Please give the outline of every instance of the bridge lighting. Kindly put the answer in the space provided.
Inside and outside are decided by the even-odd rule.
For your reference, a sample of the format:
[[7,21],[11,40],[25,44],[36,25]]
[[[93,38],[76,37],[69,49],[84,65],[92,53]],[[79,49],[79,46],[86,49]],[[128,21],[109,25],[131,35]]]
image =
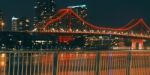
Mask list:
[[55,32],[58,32],[60,30],[55,30]]
[[111,33],[111,31],[108,31],[108,33]]
[[125,32],[124,34],[127,35],[129,33]]
[[131,30],[131,34],[134,34],[133,30],[132,32]]
[[49,30],[45,30],[45,32],[49,32]]
[[117,32],[114,32],[115,35]]
[[98,29],[96,32],[100,32]]
[[89,31],[93,33],[94,31],[95,30],[91,30]]
[[118,40],[120,38],[116,37],[114,38]]
[[105,33],[105,30],[101,31],[104,33]]
[[69,32],[72,32],[72,30],[73,29],[69,28]]
[[83,32],[87,32],[86,28],[85,30],[84,28]]
[[40,43],[43,43],[47,41],[40,41],[38,40],[34,42]]
[[53,31],[55,31],[55,29],[53,28],[50,29]]
[[77,29],[74,31],[79,32],[79,30]]
[[99,36],[99,39],[103,39],[103,37],[101,36]]
[[64,29],[60,28],[60,31],[64,31]]

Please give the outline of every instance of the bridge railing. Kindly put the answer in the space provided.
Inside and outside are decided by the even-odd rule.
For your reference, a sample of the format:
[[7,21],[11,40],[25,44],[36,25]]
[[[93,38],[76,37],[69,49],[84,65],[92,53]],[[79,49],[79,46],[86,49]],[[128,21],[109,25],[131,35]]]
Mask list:
[[0,54],[0,75],[150,75],[150,51],[142,50],[138,50],[130,51],[122,50],[120,51],[1,51]]

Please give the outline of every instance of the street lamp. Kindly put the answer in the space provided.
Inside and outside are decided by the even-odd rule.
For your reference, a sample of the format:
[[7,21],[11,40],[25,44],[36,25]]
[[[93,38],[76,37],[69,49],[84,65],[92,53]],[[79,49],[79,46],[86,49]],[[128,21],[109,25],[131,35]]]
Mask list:
[[2,20],[0,23],[1,32],[2,30],[3,32],[3,29],[5,24]]
[[18,41],[20,47],[22,50],[22,41],[20,41],[22,40]]

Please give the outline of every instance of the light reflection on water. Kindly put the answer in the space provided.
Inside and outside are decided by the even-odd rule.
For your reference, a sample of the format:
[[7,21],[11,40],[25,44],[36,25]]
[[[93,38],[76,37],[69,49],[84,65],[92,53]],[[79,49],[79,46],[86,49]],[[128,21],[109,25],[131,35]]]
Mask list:
[[17,53],[19,54],[15,53],[3,53],[1,54],[0,55],[0,75],[52,75],[52,67],[53,63],[52,65],[53,61],[52,63],[53,58],[53,54],[49,53],[50,54],[44,53],[45,54],[37,53]]
[[[125,51],[120,51],[104,52],[105,51],[101,52],[61,52],[57,54],[58,59],[57,64],[57,70],[56,68],[57,75],[96,75],[97,69],[99,69],[98,71],[99,75],[129,75],[127,74],[134,75],[150,75],[150,52],[142,51],[135,51],[131,52]],[[28,52],[24,53],[10,52],[12,53],[7,52],[5,53],[0,53],[0,75],[53,75],[54,70],[54,66],[53,62],[57,59],[54,59],[54,53],[50,52]],[[99,58],[99,62],[95,59]],[[99,57],[96,55],[99,54]],[[111,56],[111,60],[110,58]]]

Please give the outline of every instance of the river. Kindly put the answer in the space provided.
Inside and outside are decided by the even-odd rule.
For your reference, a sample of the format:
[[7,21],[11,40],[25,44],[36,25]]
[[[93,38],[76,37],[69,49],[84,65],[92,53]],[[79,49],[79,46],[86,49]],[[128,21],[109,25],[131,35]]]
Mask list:
[[117,50],[115,51],[0,51],[0,75],[150,75],[150,51],[148,50],[132,50],[134,51],[128,50]]

